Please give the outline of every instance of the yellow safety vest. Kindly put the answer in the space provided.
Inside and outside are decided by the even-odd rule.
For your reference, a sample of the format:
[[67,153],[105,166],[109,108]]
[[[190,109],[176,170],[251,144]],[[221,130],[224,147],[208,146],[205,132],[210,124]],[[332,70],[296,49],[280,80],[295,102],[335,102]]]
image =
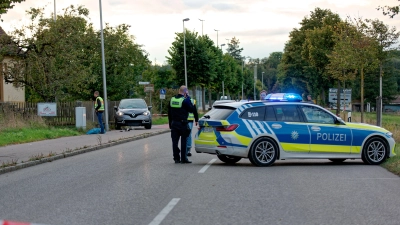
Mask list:
[[98,105],[97,102],[98,98],[100,100],[101,104],[100,109],[99,107],[98,111],[104,111],[104,101],[101,97],[97,97],[95,103],[95,107],[96,109]]
[[[194,118],[194,114],[193,113],[189,113],[187,121],[188,120],[192,121],[196,118]],[[195,103],[196,105],[196,100],[192,99],[191,100],[191,101],[194,107]]]
[[183,104],[184,99],[183,97],[179,98],[172,97],[170,103],[171,108],[181,108],[182,106],[182,102]]

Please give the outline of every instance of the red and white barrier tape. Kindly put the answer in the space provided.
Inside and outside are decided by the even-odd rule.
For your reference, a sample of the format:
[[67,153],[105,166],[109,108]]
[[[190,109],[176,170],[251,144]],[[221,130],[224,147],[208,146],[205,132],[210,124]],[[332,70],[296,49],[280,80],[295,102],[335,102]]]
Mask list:
[[42,224],[32,223],[18,222],[14,221],[0,220],[0,225],[44,225]]

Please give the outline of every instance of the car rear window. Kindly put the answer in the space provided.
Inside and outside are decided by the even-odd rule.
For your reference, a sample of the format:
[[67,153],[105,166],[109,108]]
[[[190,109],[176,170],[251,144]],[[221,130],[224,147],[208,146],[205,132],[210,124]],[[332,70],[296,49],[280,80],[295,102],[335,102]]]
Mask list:
[[229,107],[217,106],[203,116],[203,118],[214,120],[224,120],[228,118],[235,110],[236,109]]

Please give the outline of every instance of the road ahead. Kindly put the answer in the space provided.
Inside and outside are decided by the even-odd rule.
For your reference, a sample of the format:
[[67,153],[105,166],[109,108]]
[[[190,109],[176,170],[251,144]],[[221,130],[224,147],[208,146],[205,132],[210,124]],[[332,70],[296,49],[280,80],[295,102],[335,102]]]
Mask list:
[[244,159],[236,165],[226,165],[211,155],[195,154],[190,158],[194,164],[173,164],[170,135],[168,133],[52,162],[13,172],[0,175],[0,219],[14,220],[56,225],[146,224],[381,224],[400,224],[399,208],[400,196],[400,178],[378,166],[366,166],[360,161],[350,161],[340,165],[334,165],[327,160],[287,161],[279,161],[269,168],[259,168],[252,166],[248,159]]

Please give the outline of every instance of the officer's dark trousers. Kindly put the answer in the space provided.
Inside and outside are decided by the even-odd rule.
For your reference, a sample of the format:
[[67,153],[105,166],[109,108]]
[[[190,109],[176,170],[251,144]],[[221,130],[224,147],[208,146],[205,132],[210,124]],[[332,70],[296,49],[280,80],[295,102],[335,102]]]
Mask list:
[[[172,120],[171,129],[171,133],[173,152],[173,156],[174,160],[186,161],[187,160],[186,151],[186,146],[187,138],[185,134],[186,126],[187,125],[181,122],[173,121]],[[181,146],[179,150],[178,144],[180,138]]]

